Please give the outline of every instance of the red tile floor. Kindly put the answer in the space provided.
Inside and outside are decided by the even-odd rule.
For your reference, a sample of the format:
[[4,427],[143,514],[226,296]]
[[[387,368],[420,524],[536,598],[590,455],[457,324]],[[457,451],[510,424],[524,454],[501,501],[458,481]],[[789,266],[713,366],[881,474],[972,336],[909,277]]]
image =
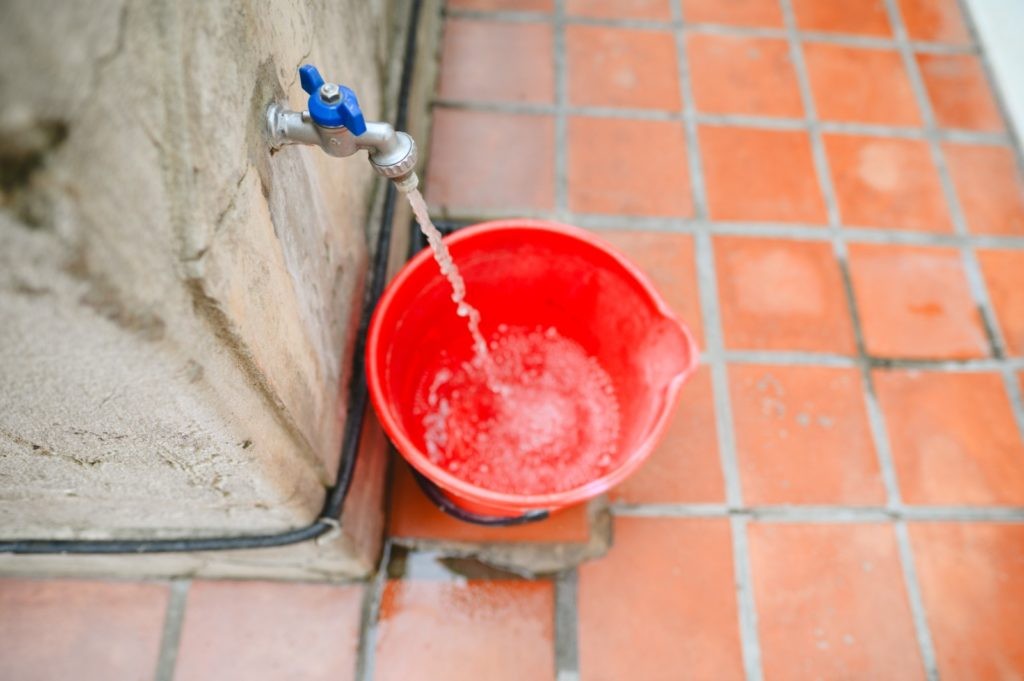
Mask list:
[[[653,680],[668,679],[1024,679],[1024,182],[1015,148],[958,0],[449,0],[426,191],[435,216],[468,221],[507,215],[549,217],[596,230],[638,262],[700,339],[704,364],[686,387],[674,423],[647,466],[612,494],[614,543],[607,556],[545,579],[527,580],[505,575],[456,576],[414,550],[401,558],[411,569],[362,584],[332,585],[207,582],[136,583],[8,580],[0,583],[0,679],[514,679]],[[587,535],[586,516],[577,508],[528,529],[481,530],[443,517],[427,505],[405,472],[397,471],[391,520],[393,556],[407,539],[575,541]]]

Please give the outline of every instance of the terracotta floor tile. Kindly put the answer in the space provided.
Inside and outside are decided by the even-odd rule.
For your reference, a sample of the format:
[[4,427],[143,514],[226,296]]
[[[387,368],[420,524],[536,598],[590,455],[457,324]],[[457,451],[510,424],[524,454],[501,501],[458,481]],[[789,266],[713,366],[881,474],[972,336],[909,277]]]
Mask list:
[[674,0],[567,0],[566,11],[569,16],[579,16],[595,18],[616,19],[637,19],[657,21],[670,21],[672,17],[670,2]]
[[[831,121],[908,126],[920,126],[922,121],[910,82],[899,52],[892,50],[853,47],[821,43],[805,43],[803,48],[813,97],[819,119]],[[818,3],[819,6],[840,6],[839,3]]]
[[280,582],[239,581],[200,581],[192,584],[188,595],[175,671],[175,681],[198,681],[235,678],[253,681],[292,678],[314,681],[342,681],[355,678],[356,653],[358,645],[363,586],[354,585],[301,584]]
[[716,237],[714,243],[720,310],[726,347],[733,349],[801,350],[853,354],[856,350],[852,325],[842,283],[840,268],[829,243],[735,237]]
[[568,85],[568,96],[570,105],[645,108],[679,111],[681,104],[675,46],[671,32],[659,30],[624,29],[599,26],[570,25],[566,30]]
[[1011,149],[1004,147],[967,145],[948,143],[943,148],[960,205],[963,211],[969,231],[980,234],[992,234],[1014,236],[1024,236],[1024,178],[1018,168]]
[[554,6],[554,0],[446,0],[446,8],[451,9],[460,9],[490,11],[518,11],[553,12]]
[[[494,22],[450,17],[445,23],[438,91],[440,98],[460,100],[500,102],[554,103],[554,89],[553,29],[549,24]],[[517,56],[513,59],[509,58],[510,53]]]
[[924,675],[892,526],[879,524],[805,525],[750,523],[749,528],[750,557],[765,681],[812,679],[923,679]]
[[712,219],[725,220],[773,221],[825,223],[827,218],[823,199],[814,169],[809,136],[803,132],[779,131],[730,127],[701,126],[699,130],[700,149],[705,176],[709,211]]
[[579,660],[581,681],[632,679],[743,679],[743,672],[738,636],[738,620],[734,588],[731,540],[728,521],[720,519],[647,519],[615,518],[615,542],[607,557],[579,566],[578,602],[579,614]]
[[885,6],[884,0],[859,0],[855,2],[849,2],[813,0],[793,0],[793,8],[798,29],[805,31],[819,31],[887,37],[892,34]]
[[55,681],[65,679],[79,681],[108,681],[114,679],[150,679],[155,674],[168,598],[168,589],[164,584],[58,580],[1,579],[0,584],[0,678],[15,681]]
[[586,505],[577,505],[554,514],[544,521],[513,527],[485,527],[459,521],[446,515],[433,506],[418,487],[405,462],[396,460],[393,464],[392,473],[391,511],[389,521],[389,535],[396,537],[453,541],[478,542],[584,543],[590,538],[590,528]]
[[686,23],[708,23],[770,28],[779,28],[783,26],[783,17],[778,0],[730,0],[726,2],[719,0],[682,0],[683,12]]
[[554,679],[554,594],[551,582],[509,581],[502,580],[457,582],[393,580],[386,584],[381,601],[377,634],[374,678],[378,681],[409,681],[415,679],[435,679],[449,681]]
[[957,523],[916,523],[910,525],[910,535],[928,623],[932,637],[941,679],[952,681],[973,681],[979,679],[1024,679],[1024,607],[1024,526],[1015,524]]
[[704,346],[704,338],[697,280],[693,240],[689,235],[664,232],[622,230],[618,231],[601,231],[597,235],[620,250],[649,277],[665,300],[693,334],[699,345]]
[[877,357],[900,358],[955,358],[982,357],[989,354],[988,342],[964,273],[959,252],[950,248],[863,244],[850,244],[849,263],[855,296],[868,352]]
[[790,56],[788,41],[776,39],[692,33],[687,36],[686,46],[694,98],[698,111],[707,113],[794,117],[803,117],[804,113],[795,72]]
[[886,421],[896,473],[904,500],[912,504],[939,505],[1024,505],[1024,448],[1001,377],[995,373],[965,373],[898,371],[875,371],[875,387]]
[[859,370],[851,368],[782,366],[733,365],[729,367],[730,389],[744,502],[748,504],[846,504],[850,505],[885,504],[885,495],[867,417]]
[[970,43],[970,36],[963,16],[960,11],[957,0],[898,0],[899,9],[909,37],[914,40],[961,44]]
[[978,254],[989,297],[995,309],[995,313],[1008,351],[1013,355],[1024,356],[1024,251],[1016,250],[980,250]]
[[[693,215],[684,129],[682,122],[580,117],[570,117],[568,125],[569,148],[568,171],[569,206],[573,212],[685,217]],[[636,151],[651,144],[656,139],[659,161],[655,163],[647,156]]]
[[924,140],[867,137],[838,134],[826,134],[824,142],[842,221],[847,226],[891,228],[930,232],[952,232],[952,225],[937,170]]
[[663,439],[643,466],[623,483],[610,492],[611,500],[639,504],[682,503],[724,503],[724,484],[717,444],[714,404],[709,368],[702,365],[683,388],[681,401]]
[[918,54],[916,57],[937,123],[941,127],[997,132],[1004,130],[1001,114],[979,59],[973,55]]
[[427,174],[427,198],[432,208],[442,211],[505,210],[548,210],[554,208],[554,120],[548,116],[521,115],[436,108],[434,114],[431,151]]

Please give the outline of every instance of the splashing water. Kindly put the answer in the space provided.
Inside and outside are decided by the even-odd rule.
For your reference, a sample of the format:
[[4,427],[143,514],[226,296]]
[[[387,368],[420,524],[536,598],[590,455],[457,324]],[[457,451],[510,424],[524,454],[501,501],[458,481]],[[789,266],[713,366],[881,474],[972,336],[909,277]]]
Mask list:
[[446,246],[442,240],[442,236],[430,219],[427,205],[418,189],[412,189],[406,193],[420,228],[427,239],[442,273],[452,287],[452,299],[457,307],[457,315],[467,318],[468,327],[473,339],[475,355],[486,360],[488,353],[487,344],[480,330],[480,312],[465,300],[466,294],[465,283]]
[[489,345],[480,331],[480,312],[466,301],[466,286],[440,234],[431,221],[425,201],[416,188],[406,195],[443,275],[450,284],[458,315],[466,318],[474,349],[472,361],[461,361],[443,355],[415,396],[414,412],[421,420],[427,452],[432,461],[457,477],[482,488],[510,494],[542,494],[572,489],[604,475],[619,461],[620,416],[618,399],[609,375],[579,344],[558,334],[557,329],[510,329],[502,323]]
[[572,489],[604,475],[619,460],[620,407],[609,375],[581,346],[557,333],[556,329],[508,329],[503,324],[489,346],[493,375],[503,388],[496,392],[489,387],[489,376],[479,364],[442,358],[432,376],[419,387],[414,410],[423,425],[427,452],[432,461],[461,479],[486,489],[513,494],[540,494]]

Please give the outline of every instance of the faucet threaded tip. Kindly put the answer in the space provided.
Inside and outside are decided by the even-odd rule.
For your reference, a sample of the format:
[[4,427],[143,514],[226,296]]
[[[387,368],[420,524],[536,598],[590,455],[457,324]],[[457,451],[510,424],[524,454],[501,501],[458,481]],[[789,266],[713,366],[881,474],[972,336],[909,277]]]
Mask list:
[[417,189],[419,182],[417,174],[413,171],[403,176],[394,178],[392,180],[400,191],[407,194],[412,191]]

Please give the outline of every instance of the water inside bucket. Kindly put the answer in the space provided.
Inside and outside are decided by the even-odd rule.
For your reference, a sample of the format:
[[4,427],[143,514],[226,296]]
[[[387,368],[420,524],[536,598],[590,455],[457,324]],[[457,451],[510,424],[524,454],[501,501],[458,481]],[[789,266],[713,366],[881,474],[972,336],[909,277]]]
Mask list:
[[620,419],[618,398],[608,373],[577,343],[560,335],[555,328],[538,329],[498,327],[488,344],[480,330],[480,313],[466,301],[465,283],[428,214],[426,205],[417,189],[407,193],[417,219],[451,288],[459,314],[465,317],[474,342],[474,353],[471,361],[441,356],[416,395],[414,413],[423,422],[426,451],[432,462],[459,478],[491,491],[525,495],[566,491],[603,476],[617,462]]

